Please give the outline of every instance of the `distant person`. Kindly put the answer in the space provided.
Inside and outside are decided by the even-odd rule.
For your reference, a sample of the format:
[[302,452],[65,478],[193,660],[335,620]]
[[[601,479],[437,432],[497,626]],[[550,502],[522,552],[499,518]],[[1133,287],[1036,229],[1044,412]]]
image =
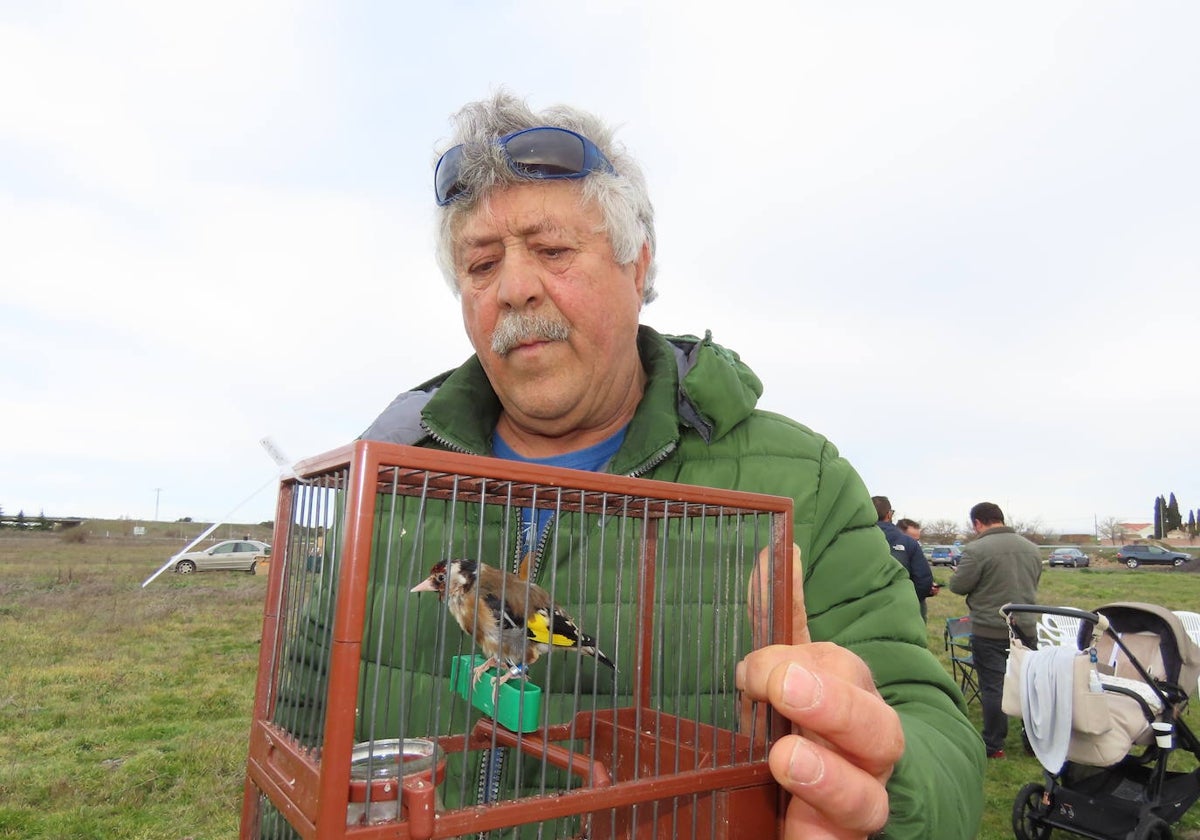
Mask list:
[[922,529],[920,524],[914,520],[906,518],[901,518],[894,523],[902,532],[916,540],[920,541],[922,533]]
[[883,532],[893,556],[906,570],[913,585],[918,601],[920,613],[923,620],[927,619],[927,611],[926,598],[936,593],[929,563],[918,540],[902,531],[892,520],[894,513],[890,502],[886,496],[873,496],[872,500],[878,517],[877,525]]
[[[1042,569],[1041,555],[1036,546],[1006,525],[1001,507],[989,502],[981,502],[972,508],[969,515],[976,538],[965,547],[948,585],[951,591],[965,596],[972,623],[972,653],[980,684],[984,741],[988,758],[1003,758],[1009,718],[1000,710],[1009,644],[1008,625],[998,609],[1006,603],[1036,603],[1037,589]],[[1035,616],[1027,613],[1016,616],[1024,641],[1032,648],[1036,647]]]
[[[920,542],[922,535],[922,528],[919,522],[908,518],[901,518],[895,522],[896,526],[905,534]],[[928,597],[932,597],[938,594],[941,585],[935,580],[929,593]],[[926,556],[932,571],[933,563],[926,554]],[[922,552],[925,550],[922,545]],[[925,607],[924,602],[921,607]]]

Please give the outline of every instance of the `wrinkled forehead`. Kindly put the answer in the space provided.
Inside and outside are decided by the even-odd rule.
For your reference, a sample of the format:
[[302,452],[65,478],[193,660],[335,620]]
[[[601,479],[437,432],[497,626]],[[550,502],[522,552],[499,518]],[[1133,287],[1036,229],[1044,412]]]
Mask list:
[[473,202],[458,215],[451,229],[455,252],[511,237],[525,237],[541,233],[572,237],[592,235],[604,231],[603,216],[596,202],[585,198],[579,185],[571,182],[556,181],[520,184],[498,187]]

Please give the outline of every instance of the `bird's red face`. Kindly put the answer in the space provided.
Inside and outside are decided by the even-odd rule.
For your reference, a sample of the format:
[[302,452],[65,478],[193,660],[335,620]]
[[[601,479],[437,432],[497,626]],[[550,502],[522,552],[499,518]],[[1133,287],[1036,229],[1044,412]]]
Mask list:
[[416,586],[411,589],[410,592],[437,592],[440,598],[444,597],[446,589],[447,573],[447,565],[445,561],[440,561],[432,567],[430,575]]

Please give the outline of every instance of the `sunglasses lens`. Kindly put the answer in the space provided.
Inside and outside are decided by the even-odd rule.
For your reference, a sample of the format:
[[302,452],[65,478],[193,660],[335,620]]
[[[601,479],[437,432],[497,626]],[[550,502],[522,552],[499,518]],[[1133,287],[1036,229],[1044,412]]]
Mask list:
[[462,190],[462,185],[458,182],[464,148],[460,145],[451,148],[439,159],[435,172],[435,191],[437,203],[444,206],[452,201]]
[[586,170],[586,149],[582,138],[568,131],[547,127],[523,131],[509,138],[504,144],[505,151],[515,171],[528,177],[543,178],[569,177],[584,174]]
[[[539,127],[515,132],[500,138],[497,142],[502,148],[511,169],[519,176],[536,179],[577,179],[593,171],[613,172],[612,166],[599,149],[583,137],[569,130],[552,127]],[[463,194],[466,188],[460,181],[464,157],[463,146],[451,147],[439,160],[435,170],[435,195],[439,206],[446,206]]]

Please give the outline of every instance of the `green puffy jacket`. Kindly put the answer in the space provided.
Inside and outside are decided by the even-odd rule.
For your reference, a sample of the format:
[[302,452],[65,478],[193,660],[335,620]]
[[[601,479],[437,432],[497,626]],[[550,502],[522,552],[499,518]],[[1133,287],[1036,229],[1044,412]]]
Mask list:
[[[861,479],[828,440],[786,417],[755,408],[762,384],[737,355],[706,338],[665,337],[644,326],[639,330],[639,351],[648,376],[646,392],[607,471],[616,474],[791,497],[794,501],[794,536],[801,550],[809,628],[813,640],[834,642],[856,652],[870,667],[880,692],[901,717],[907,747],[888,784],[891,811],[886,837],[957,840],[975,837],[981,815],[984,754],[980,737],[967,719],[962,696],[944,668],[926,647],[926,632],[908,576],[892,558],[876,522],[876,513]],[[476,357],[459,368],[397,397],[362,437],[490,456],[490,441],[501,407]]]

